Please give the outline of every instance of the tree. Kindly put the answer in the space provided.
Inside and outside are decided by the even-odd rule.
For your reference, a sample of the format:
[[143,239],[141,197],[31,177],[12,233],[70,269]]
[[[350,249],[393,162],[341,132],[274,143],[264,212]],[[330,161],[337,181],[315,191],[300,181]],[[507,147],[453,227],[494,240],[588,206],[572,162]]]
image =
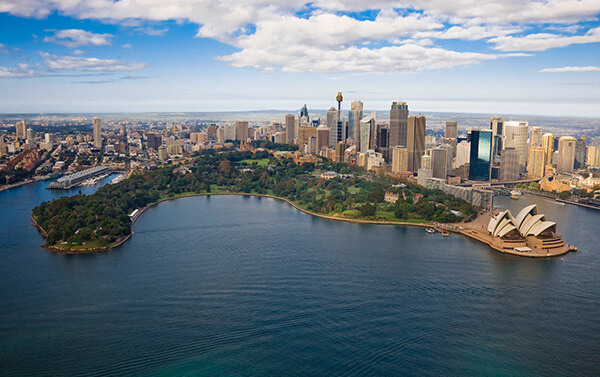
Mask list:
[[371,204],[367,203],[359,207],[359,210],[362,217],[370,217],[375,215],[375,209]]
[[225,173],[229,172],[231,169],[231,165],[229,161],[230,160],[223,160],[219,165],[219,171]]

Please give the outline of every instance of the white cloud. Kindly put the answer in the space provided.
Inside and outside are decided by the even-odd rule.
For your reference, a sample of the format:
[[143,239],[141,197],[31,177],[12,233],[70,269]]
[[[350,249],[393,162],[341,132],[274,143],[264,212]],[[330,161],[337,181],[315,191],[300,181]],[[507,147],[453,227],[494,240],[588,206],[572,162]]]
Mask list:
[[0,67],[0,78],[27,78],[37,76],[37,73],[32,70],[27,64],[19,64],[16,68],[12,68]]
[[85,53],[84,51],[80,50],[76,50],[72,52],[71,53],[71,54],[76,56],[80,55],[84,55]]
[[[197,37],[211,38],[238,48],[239,52],[219,58],[235,66],[251,66],[267,71],[278,69],[289,71],[310,70],[329,73],[333,64],[332,57],[358,60],[337,63],[345,69],[364,73],[368,70],[410,72],[421,69],[434,69],[443,64],[435,59],[442,55],[449,59],[447,66],[466,65],[501,57],[516,56],[451,51],[439,48],[424,48],[434,44],[436,40],[488,40],[498,51],[537,51],[576,44],[599,42],[600,36],[598,29],[593,29],[582,35],[558,35],[553,33],[576,34],[580,21],[595,20],[600,11],[600,0],[420,0],[316,0],[310,3],[305,0],[126,0],[121,1],[107,0],[0,0],[0,11],[22,16],[44,17],[53,12],[81,19],[91,19],[126,25],[138,33],[161,35],[167,31],[159,22],[171,20],[198,24]],[[426,60],[417,69],[412,59],[397,59],[395,52],[399,47],[408,51],[419,46]],[[379,10],[379,15],[373,20],[358,20],[341,12],[360,12],[366,10]],[[527,34],[532,24],[542,28],[539,34]],[[75,39],[62,38],[62,43],[82,43]],[[397,62],[387,64],[389,57],[393,55]],[[296,16],[299,11],[305,12],[306,16]]]
[[122,72],[139,70],[147,66],[147,63],[131,62],[127,62],[111,59],[87,58],[68,56],[57,56],[42,52],[40,53],[47,67],[52,70],[68,70],[83,71],[106,72]]
[[568,67],[554,68],[549,68],[543,69],[538,72],[542,73],[553,73],[574,72],[600,72],[600,67],[592,66],[579,67],[567,66]]
[[575,44],[583,44],[600,42],[600,27],[588,30],[584,35],[574,36],[568,36],[546,33],[531,34],[520,37],[508,36],[499,37],[490,39],[489,42],[497,45],[493,48],[502,51],[544,51],[551,48],[555,48],[564,47]]
[[375,49],[352,47],[336,50],[321,48],[304,49],[304,46],[290,45],[286,47],[278,45],[270,49],[264,49],[258,50],[248,49],[220,58],[236,67],[278,68],[286,72],[322,72],[326,73],[347,72],[363,72],[367,73],[390,72],[401,72],[406,73],[432,69],[450,68],[458,66],[464,66],[478,63],[482,61],[512,56],[523,56],[523,54],[509,54],[501,55],[451,51],[439,48],[429,48],[412,44],[407,45],[386,47]]
[[122,45],[122,48],[128,49],[132,49],[132,47],[133,49],[132,44],[126,44]]
[[45,42],[50,42],[59,44],[71,48],[90,45],[97,46],[110,45],[110,38],[115,37],[111,34],[100,34],[78,29],[68,29],[64,30],[45,30],[48,32],[52,32],[53,34],[49,36],[45,36],[43,40]]

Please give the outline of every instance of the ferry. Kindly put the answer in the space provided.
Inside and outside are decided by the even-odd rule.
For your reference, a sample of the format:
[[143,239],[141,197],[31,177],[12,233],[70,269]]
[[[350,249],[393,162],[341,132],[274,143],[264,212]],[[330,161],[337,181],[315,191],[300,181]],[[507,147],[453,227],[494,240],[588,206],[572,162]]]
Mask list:
[[436,232],[434,228],[426,228],[426,230],[425,231],[430,234],[432,234]]

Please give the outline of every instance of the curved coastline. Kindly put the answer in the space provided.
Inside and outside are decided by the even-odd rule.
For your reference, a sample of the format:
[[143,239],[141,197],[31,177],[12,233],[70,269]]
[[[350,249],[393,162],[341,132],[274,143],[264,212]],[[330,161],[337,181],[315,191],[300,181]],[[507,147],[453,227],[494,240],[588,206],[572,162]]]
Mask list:
[[[413,226],[426,228],[431,227],[441,228],[440,226],[432,223],[416,223],[397,221],[385,221],[358,219],[331,216],[317,213],[304,209],[288,199],[266,194],[246,193],[195,193],[161,199],[142,208],[138,212],[132,219],[131,226],[132,230],[130,234],[105,247],[82,249],[64,248],[59,246],[43,244],[42,247],[51,252],[61,254],[83,254],[109,251],[120,246],[128,240],[133,234],[133,227],[138,218],[148,209],[162,202],[189,197],[195,197],[217,195],[225,196],[226,195],[248,196],[265,197],[286,202],[298,210],[309,215],[325,219],[363,224],[367,224],[405,226]],[[522,252],[505,250],[494,247],[483,233],[466,229],[459,229],[457,224],[451,224],[455,227],[442,226],[444,230],[463,235],[474,240],[487,245],[493,250],[499,252],[512,255],[533,258],[543,258],[559,256],[568,253],[572,249],[568,249],[561,253],[544,255],[534,254],[530,254]],[[47,238],[47,234],[43,228],[37,223],[35,219],[31,216],[34,226]]]

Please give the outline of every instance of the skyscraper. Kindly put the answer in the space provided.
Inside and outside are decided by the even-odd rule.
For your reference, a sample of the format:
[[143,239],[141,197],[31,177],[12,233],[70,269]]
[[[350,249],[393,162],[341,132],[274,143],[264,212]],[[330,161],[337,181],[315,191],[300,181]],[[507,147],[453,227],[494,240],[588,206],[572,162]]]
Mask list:
[[600,150],[600,148],[599,148],[595,146],[589,146],[587,152],[587,165],[593,167],[598,167],[599,164],[600,166],[600,160],[598,157],[598,153]]
[[292,114],[286,114],[285,118],[286,132],[286,138],[287,144],[293,144],[294,140],[297,136],[295,132],[296,126],[295,128],[296,124],[295,116]]
[[457,150],[455,163],[455,167],[457,168],[466,164],[469,163],[470,159],[470,143],[466,141],[462,141],[461,143],[457,144]]
[[429,155],[431,156],[431,166],[433,173],[433,178],[446,179],[447,167],[447,150],[442,148],[434,148],[429,151]]
[[370,149],[374,149],[375,147],[374,143],[372,143],[373,138],[372,134],[375,130],[375,120],[373,116],[367,116],[362,119],[359,123],[358,142],[358,147],[357,151],[361,152],[365,152]]
[[492,130],[472,130],[470,133],[470,157],[469,180],[478,181],[489,181],[490,177],[492,142],[492,137],[493,135]]
[[529,144],[530,148],[537,147],[541,147],[542,143],[541,137],[542,139],[541,127],[537,126],[531,126],[529,132]]
[[546,161],[545,151],[543,147],[532,147],[529,152],[528,165],[528,175],[533,178],[539,178],[544,177],[545,173],[545,169]]
[[529,134],[529,129],[528,122],[524,121],[505,121],[504,126],[503,149],[514,148],[518,154],[519,172],[525,172],[528,154],[528,146],[527,142]]
[[249,137],[249,123],[246,121],[237,121],[235,122],[236,132],[236,140],[244,141],[245,143]]
[[448,156],[448,160],[451,165],[452,159],[456,156],[457,140],[457,121],[446,121],[445,136],[443,142],[451,146],[452,148],[452,155]]
[[544,149],[546,158],[545,164],[548,165],[552,165],[552,160],[554,152],[554,137],[551,133],[547,133],[542,136],[542,148]]
[[[353,101],[351,104],[351,109],[348,114],[348,138],[354,139],[358,138],[359,123],[363,117],[363,103],[360,101]],[[358,140],[356,143],[358,144]]]
[[333,121],[333,125],[330,129],[329,134],[329,145],[332,147],[336,147],[337,143],[341,141],[345,142],[346,138],[346,133],[345,135],[346,128],[344,123],[341,119],[337,119]]
[[403,146],[407,146],[407,133],[408,117],[409,113],[408,106],[405,102],[393,102],[391,106],[390,115],[389,145],[394,146],[400,145]]
[[101,126],[101,122],[100,118],[94,116],[93,121],[93,143],[94,147],[99,148],[103,147],[102,146],[102,139]]
[[574,170],[575,155],[576,145],[576,138],[569,136],[564,136],[559,139],[558,155],[557,166],[557,172],[562,173],[572,173]]
[[576,143],[575,157],[574,168],[576,169],[583,168],[586,164],[586,158],[587,146],[586,137],[584,136],[577,140]]
[[24,121],[20,121],[15,124],[16,129],[16,138],[19,139],[19,138],[24,139],[26,138],[26,126]]
[[404,172],[408,171],[408,149],[403,146],[396,146],[392,148],[392,172],[395,173]]
[[304,104],[304,105],[301,109],[299,115],[299,119],[302,119],[302,117],[306,117],[306,121],[309,122],[310,122],[309,116],[306,104]]
[[500,158],[502,149],[504,148],[502,138],[504,134],[504,124],[503,117],[499,116],[491,116],[490,127],[492,131],[492,161]]
[[520,169],[519,156],[519,151],[514,148],[506,147],[502,152],[501,162],[500,167],[500,173],[499,180],[503,182],[510,181],[517,181],[520,177],[519,173]]
[[316,142],[317,153],[319,153],[320,152],[322,148],[327,147],[329,144],[329,128],[323,125],[319,125],[321,126],[317,127]]
[[408,170],[412,172],[417,172],[420,167],[421,157],[425,151],[426,116],[409,116],[407,122],[407,131],[406,142],[408,150]]

